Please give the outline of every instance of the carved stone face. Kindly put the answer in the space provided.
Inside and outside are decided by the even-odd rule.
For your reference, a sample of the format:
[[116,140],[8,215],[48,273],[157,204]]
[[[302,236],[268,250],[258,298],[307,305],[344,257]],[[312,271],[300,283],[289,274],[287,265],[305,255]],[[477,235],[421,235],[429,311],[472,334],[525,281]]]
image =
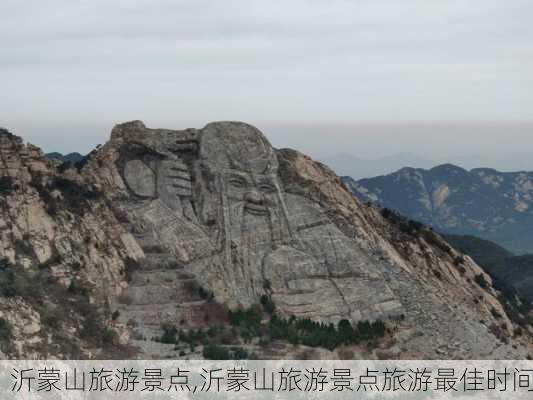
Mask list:
[[233,203],[242,203],[244,213],[249,213],[254,215],[263,216],[269,215],[272,208],[277,208],[278,196],[275,177],[271,175],[252,175],[243,171],[234,169],[225,171],[222,177],[227,197],[231,207]]
[[219,124],[205,127],[201,138],[200,153],[203,164],[215,178],[217,188],[216,192],[222,194],[223,222],[226,240],[237,242],[247,241],[247,248],[272,247],[272,242],[282,237],[287,230],[283,213],[283,197],[277,175],[278,165],[277,158],[272,147],[258,130],[248,125],[231,123],[230,127],[223,127]]

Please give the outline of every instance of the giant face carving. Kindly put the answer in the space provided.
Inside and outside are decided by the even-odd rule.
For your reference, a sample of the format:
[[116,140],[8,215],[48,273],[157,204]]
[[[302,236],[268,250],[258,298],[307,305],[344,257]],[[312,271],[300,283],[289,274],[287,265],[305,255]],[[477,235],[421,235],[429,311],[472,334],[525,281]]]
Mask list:
[[271,175],[253,175],[237,169],[230,169],[224,172],[222,179],[226,190],[227,197],[230,203],[243,204],[243,212],[259,216],[266,216],[270,214],[270,209],[277,206],[278,196],[275,178]]
[[287,219],[285,215],[283,197],[277,175],[278,161],[273,149],[261,133],[254,127],[241,123],[218,123],[209,125],[203,129],[200,141],[200,156],[202,164],[214,178],[215,193],[220,193],[223,197],[216,203],[221,204],[223,227],[228,252],[231,242],[242,245],[253,252],[270,250],[274,244],[288,239]]

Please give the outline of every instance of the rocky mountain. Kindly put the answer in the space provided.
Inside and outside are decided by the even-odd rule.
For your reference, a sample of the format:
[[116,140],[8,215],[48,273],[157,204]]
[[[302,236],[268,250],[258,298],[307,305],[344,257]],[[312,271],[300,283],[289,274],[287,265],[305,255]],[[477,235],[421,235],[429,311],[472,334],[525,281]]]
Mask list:
[[46,153],[45,156],[47,158],[60,161],[63,162],[68,162],[75,163],[80,161],[85,157],[79,153],[75,152],[69,153],[65,155],[61,153],[57,152],[52,152],[50,153]]
[[446,164],[428,170],[409,168],[404,168],[392,174],[356,181],[348,177],[343,178],[343,182],[358,199],[364,202],[370,201],[385,207],[397,210],[404,215],[429,225],[442,232],[463,235],[471,235],[493,241],[517,254],[533,253],[533,172],[502,173],[491,169],[480,168],[468,171],[450,164]]
[[141,121],[135,121],[115,126],[107,143],[90,154],[78,169],[46,158],[39,149],[4,130],[0,134],[0,259],[0,344],[4,357],[64,357],[215,358],[257,356],[261,358],[525,358],[531,344],[530,326],[525,324],[518,335],[516,321],[509,318],[507,305],[499,300],[490,278],[472,259],[454,250],[437,233],[357,201],[330,169],[291,149],[274,150],[260,130],[241,122],[216,122],[199,129],[172,130],[147,128]]

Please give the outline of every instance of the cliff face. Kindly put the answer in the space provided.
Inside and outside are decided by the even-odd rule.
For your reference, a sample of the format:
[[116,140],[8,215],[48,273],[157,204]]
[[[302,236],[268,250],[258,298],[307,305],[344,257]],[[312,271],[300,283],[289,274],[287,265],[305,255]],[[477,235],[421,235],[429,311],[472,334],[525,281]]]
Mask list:
[[442,165],[428,170],[409,168],[405,168],[388,175],[356,181],[348,177],[342,179],[354,194],[363,202],[369,201],[376,202],[382,206],[398,210],[403,214],[432,226],[440,231],[455,234],[474,235],[494,242],[516,253],[533,253],[533,242],[531,238],[533,234],[533,172],[504,173],[490,169],[482,168],[469,171],[452,165]]
[[[204,128],[179,131],[146,128],[140,121],[115,126],[110,141],[90,155],[86,164],[75,168],[57,167],[34,148],[7,134],[2,135],[2,173],[12,185],[3,199],[1,254],[9,261],[8,269],[30,271],[39,264],[56,286],[70,288],[74,304],[93,305],[98,312],[98,322],[108,333],[98,342],[82,339],[87,322],[81,312],[71,311],[71,340],[85,350],[82,355],[107,354],[119,344],[136,348],[138,357],[178,356],[171,346],[150,340],[160,336],[163,324],[189,329],[222,323],[226,308],[249,307],[266,295],[274,302],[280,315],[293,315],[328,322],[382,319],[396,329],[388,350],[395,356],[424,358],[447,357],[493,358],[525,357],[527,349],[511,337],[512,325],[482,270],[468,258],[463,259],[438,236],[428,231],[407,234],[376,210],[358,203],[330,169],[293,150],[274,150],[260,131],[246,124],[234,122],[211,123]],[[42,301],[15,295],[3,298],[1,305],[5,318],[10,321],[20,346],[9,354],[21,355],[45,351],[21,334],[24,318],[34,320],[34,341],[51,345],[59,339],[44,335]],[[14,311],[14,302],[23,302],[28,311],[25,318]],[[481,288],[474,277],[483,275],[488,287]],[[70,307],[50,300],[55,307]]]
[[0,131],[0,209],[0,259],[0,317],[9,327],[3,336],[2,350],[10,356],[30,358],[47,356],[60,357],[95,356],[100,353],[105,341],[104,316],[99,314],[107,308],[108,299],[118,295],[125,284],[124,271],[125,260],[140,258],[143,254],[131,234],[124,229],[106,203],[106,197],[74,169],[59,172],[56,164],[45,158],[39,149],[31,145],[24,145],[22,140],[6,131]]

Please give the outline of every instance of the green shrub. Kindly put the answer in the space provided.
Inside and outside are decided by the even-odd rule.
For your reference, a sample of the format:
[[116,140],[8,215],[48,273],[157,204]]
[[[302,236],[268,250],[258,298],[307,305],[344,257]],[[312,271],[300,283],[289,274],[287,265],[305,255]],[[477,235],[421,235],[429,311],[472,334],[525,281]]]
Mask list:
[[253,353],[248,352],[247,350],[241,347],[233,347],[229,349],[225,347],[217,345],[209,345],[204,347],[203,352],[203,357],[208,360],[238,360],[257,359],[257,356]]
[[203,352],[203,357],[207,360],[230,360],[230,354],[228,349],[224,347],[216,345],[209,345],[204,347]]
[[[101,193],[91,187],[84,186],[74,181],[60,177],[56,177],[47,179],[40,173],[33,173],[30,184],[38,191],[42,201],[46,204],[48,213],[53,216],[57,215],[60,209],[64,208],[76,215],[84,215],[90,208],[90,201],[95,200],[101,197]],[[53,196],[52,192],[56,190],[60,192],[62,197],[62,201]]]
[[253,330],[258,330],[261,325],[262,315],[262,311],[260,306],[253,306],[246,310],[230,311],[228,315],[231,325],[239,327],[247,328]]
[[131,282],[133,278],[133,274],[137,271],[141,269],[141,266],[139,262],[134,259],[128,256],[124,262],[124,273],[128,282]]
[[0,177],[0,195],[8,195],[17,190],[18,189],[18,185],[16,183],[14,178],[10,176],[4,176]]
[[0,342],[6,342],[10,340],[12,336],[12,328],[10,323],[5,318],[1,317],[0,318]]
[[177,337],[178,331],[175,326],[165,324],[162,326],[163,330],[163,334],[160,339],[160,342],[166,344],[176,344],[178,343],[178,339]]
[[286,340],[293,344],[301,344],[312,347],[323,347],[332,350],[342,345],[356,344],[360,342],[383,337],[386,332],[385,324],[381,321],[370,322],[368,321],[359,321],[356,327],[353,327],[351,323],[347,320],[341,320],[336,328],[333,324],[320,323],[309,319],[298,319],[294,317],[287,319],[280,318],[275,315],[271,318],[269,325],[269,332],[272,338],[278,340]]
[[8,259],[5,258],[0,260],[0,295],[7,297],[14,297],[18,296],[25,297],[38,297],[41,288],[36,287],[32,277],[22,267],[11,264]]
[[116,345],[118,342],[118,333],[114,330],[110,328],[105,328],[102,333],[102,341],[104,345]]
[[266,312],[269,314],[273,314],[274,313],[276,308],[275,304],[271,298],[270,296],[264,295],[262,295],[260,300],[261,304]]
[[475,281],[481,288],[486,289],[489,287],[489,284],[485,278],[486,277],[482,274],[477,274],[474,279]]
[[201,286],[199,286],[197,290],[199,297],[204,300],[210,301],[214,300],[214,294],[210,291],[206,289]]

